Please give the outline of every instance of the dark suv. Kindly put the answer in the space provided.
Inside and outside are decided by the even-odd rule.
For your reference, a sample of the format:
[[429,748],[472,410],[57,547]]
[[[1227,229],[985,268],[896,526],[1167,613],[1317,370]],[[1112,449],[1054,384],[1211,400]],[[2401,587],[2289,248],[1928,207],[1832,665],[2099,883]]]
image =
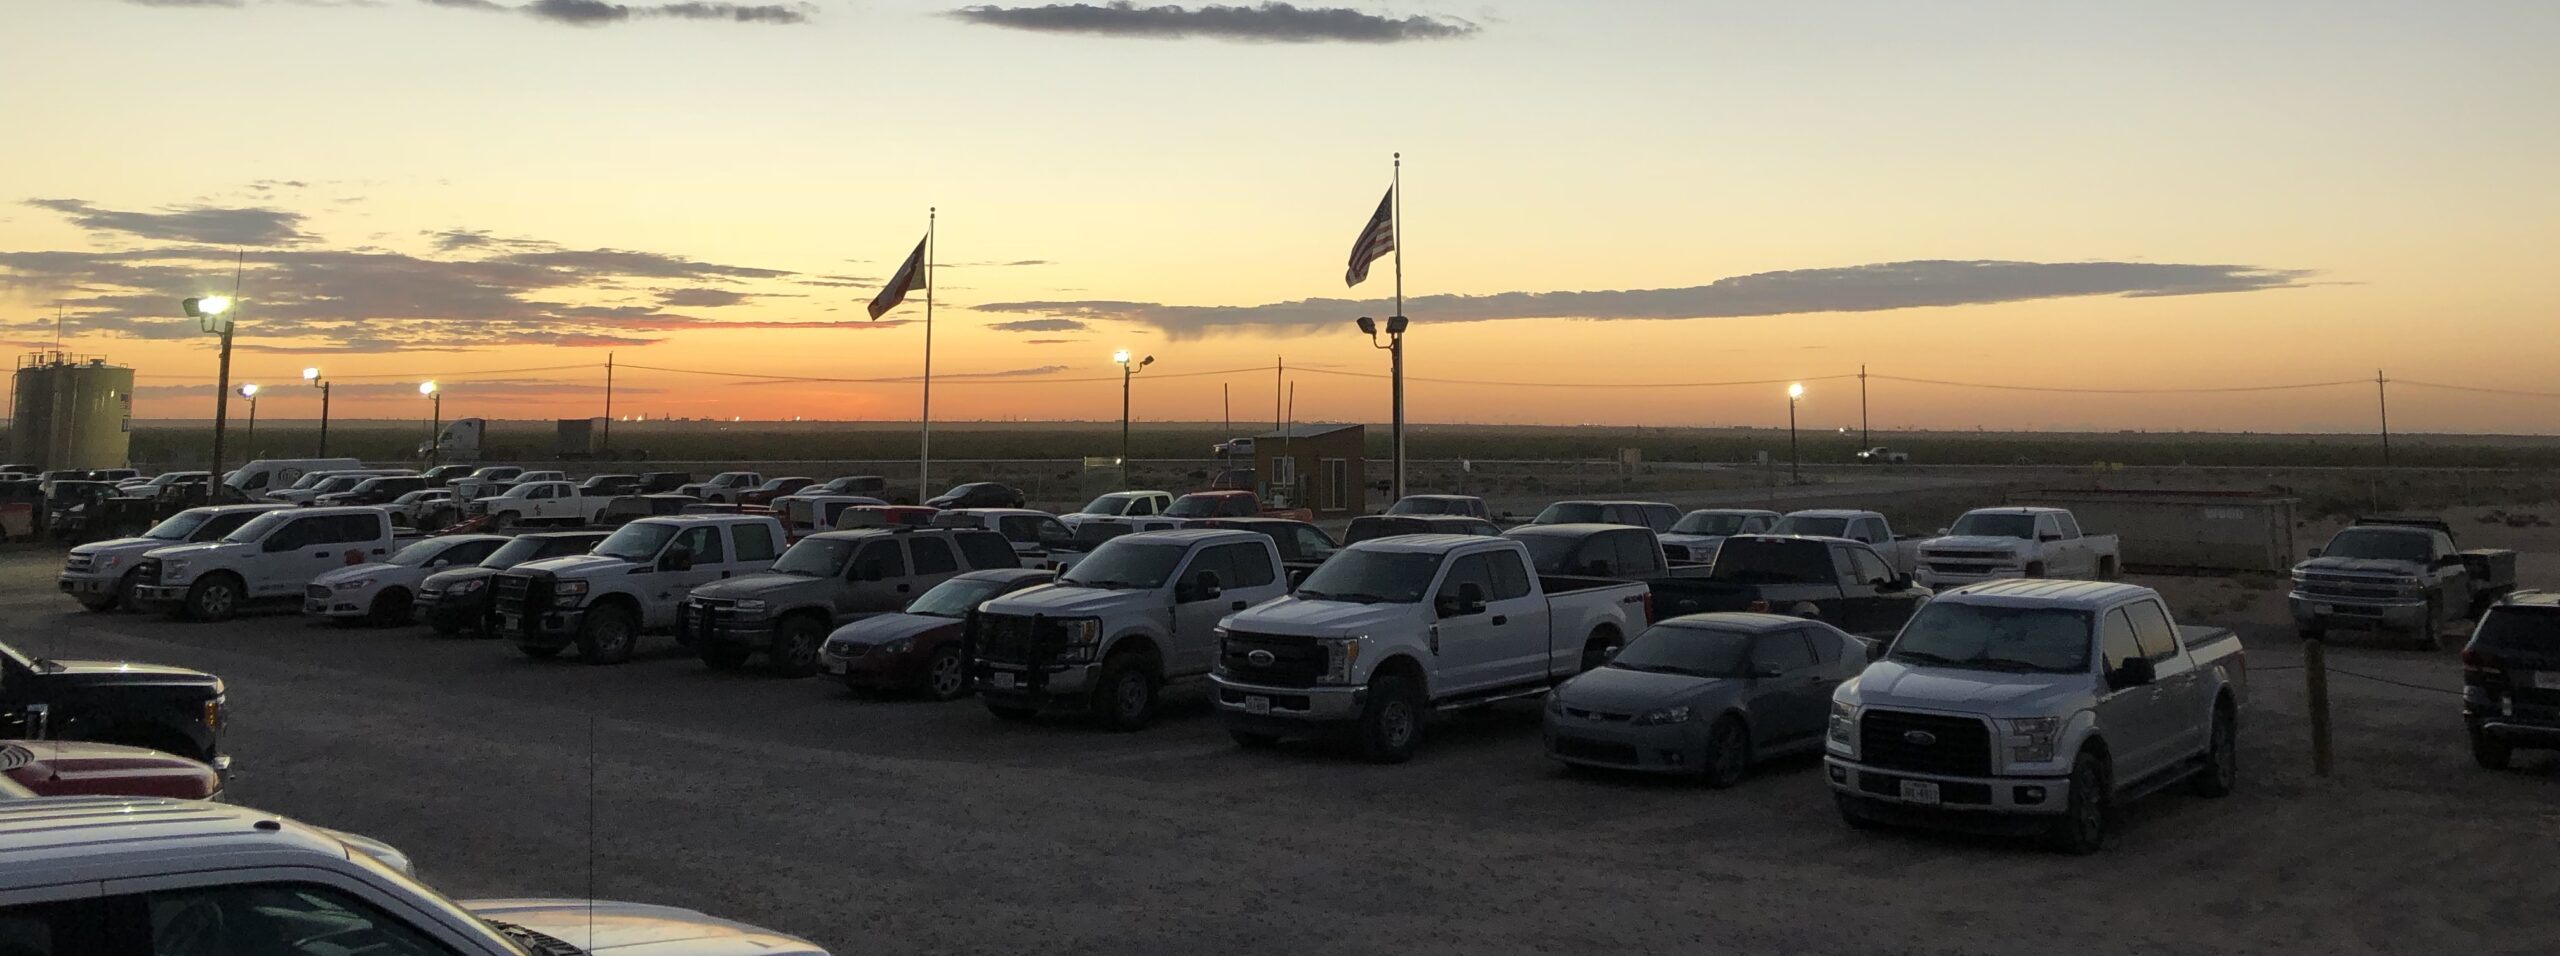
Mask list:
[[1018,490],[997,482],[973,482],[956,486],[944,494],[923,503],[928,506],[947,510],[967,508],[1025,508],[1025,496]]
[[2526,591],[2514,594],[2487,609],[2460,657],[2464,667],[2463,715],[2473,753],[2481,767],[2505,769],[2515,749],[2560,749],[2560,592]]

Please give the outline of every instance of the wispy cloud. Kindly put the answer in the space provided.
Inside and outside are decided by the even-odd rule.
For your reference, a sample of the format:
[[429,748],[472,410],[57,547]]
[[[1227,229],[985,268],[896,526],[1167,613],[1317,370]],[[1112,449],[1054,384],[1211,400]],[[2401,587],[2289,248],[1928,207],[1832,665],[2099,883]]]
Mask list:
[[812,8],[805,4],[740,4],[713,2],[685,2],[649,5],[631,5],[592,0],[534,0],[516,9],[537,19],[579,26],[598,26],[652,18],[725,21],[742,23],[797,24],[808,22]]
[[[1844,267],[1779,271],[1725,278],[1707,285],[1649,290],[1520,292],[1485,295],[1430,295],[1406,300],[1406,314],[1431,322],[1468,322],[1544,318],[1603,320],[1677,320],[1874,311],[2080,297],[2143,297],[2231,293],[2304,286],[2316,272],[2248,265],[2117,262],[2061,263],[1923,260]],[[1134,322],[1157,327],[1176,340],[1249,329],[1299,335],[1343,325],[1350,316],[1386,314],[1387,301],[1317,298],[1250,306],[1186,306],[1111,300],[1022,301],[980,304],[977,311]]]
[[149,7],[183,8],[192,7],[238,7],[243,5],[242,0],[125,0],[128,4]]
[[949,16],[969,23],[1038,32],[1165,39],[1202,38],[1234,41],[1299,43],[1322,42],[1385,43],[1466,38],[1480,32],[1477,24],[1453,17],[1414,15],[1398,18],[1342,7],[1302,7],[1283,2],[1267,2],[1249,6],[1213,4],[1190,8],[1173,4],[1144,6],[1125,0],[1105,3],[1060,3],[1021,7],[978,5],[951,10]]
[[60,213],[78,227],[95,232],[119,233],[156,241],[192,242],[224,245],[262,247],[306,242],[314,238],[300,230],[305,217],[298,213],[267,207],[245,207],[177,206],[154,212],[106,209],[80,199],[28,199],[24,205]]
[[1029,333],[1056,333],[1089,331],[1090,327],[1084,322],[1075,319],[1055,318],[1039,318],[993,323],[986,327],[995,331]]

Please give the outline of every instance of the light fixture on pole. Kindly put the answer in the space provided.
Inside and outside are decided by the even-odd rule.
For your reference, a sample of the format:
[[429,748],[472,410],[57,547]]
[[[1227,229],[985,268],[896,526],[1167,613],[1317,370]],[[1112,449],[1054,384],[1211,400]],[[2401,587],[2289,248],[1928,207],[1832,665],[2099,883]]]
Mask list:
[[1120,460],[1124,491],[1131,486],[1130,432],[1131,410],[1131,380],[1136,373],[1153,362],[1153,356],[1147,356],[1133,364],[1131,353],[1125,349],[1114,351],[1113,361],[1123,368],[1122,446]]
[[1404,430],[1405,412],[1402,340],[1409,324],[1407,317],[1399,314],[1388,317],[1385,331],[1388,337],[1387,345],[1379,345],[1377,341],[1379,330],[1374,317],[1362,316],[1355,321],[1358,328],[1371,338],[1373,347],[1388,350],[1391,356],[1392,479],[1390,495],[1398,500],[1406,495]]
[[1806,391],[1801,383],[1792,383],[1787,390],[1789,402],[1789,421],[1791,468],[1791,483],[1801,484],[1801,461],[1797,430],[1797,404]]
[[213,483],[218,485],[222,480],[226,437],[228,399],[232,392],[229,376],[235,320],[231,313],[234,302],[231,297],[217,296],[191,297],[181,301],[186,316],[197,319],[201,331],[219,335],[217,398],[210,468]]
[[440,463],[441,443],[440,435],[441,427],[441,392],[436,382],[428,381],[420,384],[418,388],[420,394],[430,398],[432,403],[431,429],[429,434],[430,440],[426,457],[428,464],[432,465]]
[[239,386],[238,394],[249,402],[249,416],[243,445],[248,447],[247,454],[253,456],[257,454],[254,444],[255,425],[257,418],[257,398],[260,388],[252,382]]
[[302,376],[307,383],[321,390],[322,396],[319,424],[319,436],[317,456],[326,458],[328,450],[328,435],[330,416],[330,383],[320,377],[320,370],[315,367],[306,367],[302,372]]

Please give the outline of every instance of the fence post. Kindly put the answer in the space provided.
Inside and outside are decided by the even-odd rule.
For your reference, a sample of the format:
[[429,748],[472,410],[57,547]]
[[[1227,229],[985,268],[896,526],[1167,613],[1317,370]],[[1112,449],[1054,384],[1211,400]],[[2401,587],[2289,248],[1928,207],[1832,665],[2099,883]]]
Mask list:
[[2322,777],[2330,776],[2333,766],[2330,709],[2324,642],[2316,637],[2305,641],[2303,645],[2303,659],[2312,735],[2312,751],[2315,774]]

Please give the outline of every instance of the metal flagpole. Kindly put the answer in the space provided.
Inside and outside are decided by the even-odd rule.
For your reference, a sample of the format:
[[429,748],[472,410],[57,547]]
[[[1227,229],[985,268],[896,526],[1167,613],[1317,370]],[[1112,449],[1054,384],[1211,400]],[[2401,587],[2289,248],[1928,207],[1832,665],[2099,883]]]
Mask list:
[[921,450],[919,472],[919,504],[933,496],[929,475],[930,461],[930,385],[934,298],[933,285],[936,223],[938,219],[938,208],[929,207],[929,219],[924,268],[926,292],[926,320],[923,381]]
[[1394,199],[1392,228],[1395,233],[1395,334],[1391,336],[1392,353],[1393,475],[1393,496],[1399,499],[1406,493],[1405,408],[1404,372],[1402,357],[1402,327],[1406,321],[1403,305],[1402,270],[1402,250],[1405,244],[1401,211],[1401,155],[1398,151],[1394,156],[1394,171],[1390,186]]

